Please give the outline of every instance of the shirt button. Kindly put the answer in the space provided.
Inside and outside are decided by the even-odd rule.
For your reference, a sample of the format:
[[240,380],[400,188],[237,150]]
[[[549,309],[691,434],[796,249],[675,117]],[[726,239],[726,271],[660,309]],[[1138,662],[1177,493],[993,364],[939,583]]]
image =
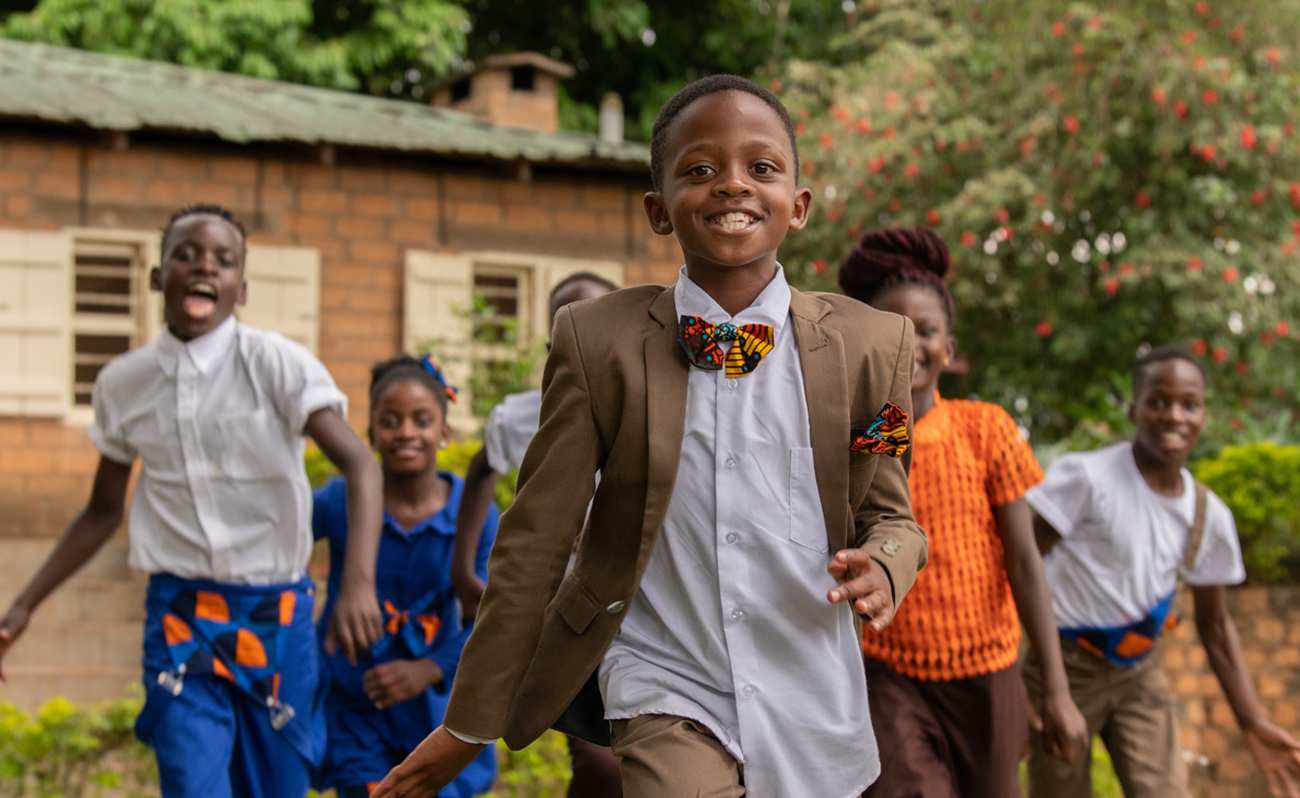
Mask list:
[[728,532],[725,537],[725,541],[729,544],[733,544],[737,542],[740,536],[735,532]]
[[622,611],[626,606],[626,602],[621,600],[610,603],[605,609],[605,611],[610,614],[616,614]]
[[728,456],[725,462],[726,468],[730,469],[734,469],[736,465],[736,461],[734,457]]
[[727,386],[729,390],[734,391],[738,389],[739,380],[735,379],[727,379]]
[[755,687],[750,684],[746,684],[742,689],[743,695],[747,697],[752,697],[757,691]]
[[733,610],[730,614],[731,619],[734,621],[738,621],[742,620],[745,616],[745,612],[741,609],[738,608]]

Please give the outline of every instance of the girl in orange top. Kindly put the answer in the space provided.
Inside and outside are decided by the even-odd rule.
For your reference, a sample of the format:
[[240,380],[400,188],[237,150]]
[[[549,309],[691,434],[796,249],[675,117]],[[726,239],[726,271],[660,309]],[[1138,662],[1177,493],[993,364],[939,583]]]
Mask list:
[[1087,746],[1086,726],[1068,691],[1050,599],[1024,493],[1042,479],[1042,471],[1014,421],[998,406],[985,402],[942,399],[937,392],[938,379],[954,354],[954,302],[945,282],[950,262],[945,242],[928,229],[892,229],[867,232],[840,267],[839,283],[847,295],[911,319],[915,327],[915,365],[913,374],[914,454],[909,480],[916,519],[929,535],[929,561],[890,628],[864,638],[873,724],[890,732],[878,737],[883,774],[865,795],[874,798],[957,796],[999,798],[1020,794],[1016,768],[1027,737],[1027,705],[1017,663],[1021,622],[1044,663],[1047,687],[1041,712],[1046,747],[1056,755],[1070,760]]

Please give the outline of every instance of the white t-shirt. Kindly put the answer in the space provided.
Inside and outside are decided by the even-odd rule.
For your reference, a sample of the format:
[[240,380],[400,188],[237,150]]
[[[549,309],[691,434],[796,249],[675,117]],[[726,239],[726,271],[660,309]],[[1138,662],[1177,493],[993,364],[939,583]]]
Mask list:
[[1091,452],[1067,454],[1051,465],[1044,481],[1026,493],[1026,500],[1062,537],[1043,562],[1052,591],[1057,623],[1060,628],[1121,626],[1140,620],[1162,599],[1175,589],[1179,575],[1191,586],[1236,585],[1246,578],[1234,519],[1228,507],[1211,491],[1208,495],[1203,539],[1192,570],[1182,567],[1194,513],[1194,483],[1191,474],[1184,468],[1182,496],[1164,497],[1151,490],[1137,468],[1130,441]]
[[277,334],[241,325],[232,317],[210,332],[184,343],[165,330],[157,340],[114,359],[98,375],[93,394],[95,421],[88,434],[103,456],[126,465],[142,459],[141,473],[130,510],[129,563],[140,571],[230,583],[262,585],[295,581],[305,574],[312,548],[311,491],[303,467],[304,427],[309,416],[321,408],[333,408],[345,416],[347,401],[319,360],[303,347]]
[[484,447],[488,464],[495,473],[504,474],[518,469],[521,465],[528,446],[538,430],[541,404],[541,390],[531,390],[506,396],[491,412],[484,430]]

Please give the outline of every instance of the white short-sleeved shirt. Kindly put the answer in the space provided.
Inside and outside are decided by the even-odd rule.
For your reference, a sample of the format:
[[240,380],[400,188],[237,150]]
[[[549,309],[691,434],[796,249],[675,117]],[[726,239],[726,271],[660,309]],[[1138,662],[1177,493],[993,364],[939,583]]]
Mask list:
[[232,317],[207,334],[185,343],[166,331],[155,341],[113,360],[101,371],[93,391],[94,423],[88,433],[103,456],[126,465],[142,459],[142,470],[130,514],[130,564],[141,571],[238,584],[271,584],[297,580],[305,574],[312,546],[311,493],[303,465],[305,423],[312,413],[326,407],[346,413],[346,400],[321,362],[302,346],[279,335],[241,325]]
[[859,639],[849,604],[829,605],[825,594],[836,584],[825,568],[830,554],[813,460],[804,383],[789,313],[790,289],[780,268],[752,305],[732,317],[682,271],[675,289],[676,310],[712,322],[772,324],[776,345],[749,376],[729,380],[723,371],[690,368],[687,386],[684,431],[674,491],[640,585],[599,670],[607,719],[626,719],[653,713],[687,717],[705,726],[744,767],[746,794],[755,798],[856,798],[880,773]]
[[1182,469],[1184,489],[1180,497],[1164,497],[1150,489],[1137,467],[1129,441],[1091,452],[1067,454],[1050,466],[1044,481],[1026,493],[1027,501],[1062,537],[1043,562],[1051,589],[1059,628],[1121,626],[1139,620],[1175,588],[1180,575],[1190,586],[1236,585],[1246,578],[1235,523],[1229,508],[1212,492],[1208,495],[1203,539],[1193,569],[1184,569],[1183,563],[1194,514],[1194,481],[1189,471]]
[[541,403],[541,390],[531,390],[506,396],[491,412],[484,429],[484,448],[489,466],[496,473],[503,474],[516,470],[521,466],[527,447],[538,431]]

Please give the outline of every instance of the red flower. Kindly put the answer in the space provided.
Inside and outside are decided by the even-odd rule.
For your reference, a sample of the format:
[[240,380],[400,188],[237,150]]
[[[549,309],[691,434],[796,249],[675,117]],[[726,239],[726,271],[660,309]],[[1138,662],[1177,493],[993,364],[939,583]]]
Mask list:
[[1049,321],[1044,320],[1037,323],[1035,330],[1036,335],[1041,338],[1045,338],[1051,336],[1054,330],[1053,326]]
[[1118,292],[1120,288],[1120,282],[1116,277],[1111,277],[1106,280],[1104,284],[1104,288],[1108,296],[1114,297]]
[[1244,424],[1240,418],[1234,418],[1236,417],[1230,419],[1230,426],[1232,430],[1236,431],[1240,431],[1244,428]]
[[1191,351],[1198,356],[1204,356],[1207,350],[1207,343],[1202,339],[1195,339],[1190,346]]
[[1196,42],[1197,34],[1195,31],[1186,31],[1182,36],[1182,40],[1184,44],[1190,45]]
[[1275,340],[1275,336],[1272,330],[1263,330],[1260,334],[1260,340],[1263,345],[1268,346],[1273,344]]
[[1135,270],[1133,264],[1126,262],[1121,262],[1119,268],[1119,273],[1120,277],[1128,277],[1132,276]]
[[1111,263],[1107,260],[1102,260],[1099,265],[1099,270],[1104,274],[1108,274],[1111,270]]
[[888,208],[890,212],[898,212],[901,208],[901,201],[896,198],[891,200],[888,204]]
[[1076,43],[1072,45],[1072,54],[1077,57],[1080,57],[1084,55],[1085,51],[1084,45],[1081,43]]
[[910,178],[914,178],[919,174],[920,168],[918,164],[914,162],[908,162],[904,169],[905,175]]
[[929,225],[936,226],[941,222],[941,214],[935,209],[930,209],[926,215],[926,220]]
[[823,259],[817,259],[813,261],[813,268],[815,272],[819,274],[824,273],[827,267],[827,262]]
[[1290,205],[1292,205],[1293,209],[1300,210],[1300,183],[1294,182],[1289,185],[1288,193],[1289,192]]
[[973,248],[978,243],[978,239],[974,232],[967,230],[962,233],[960,239],[963,245],[969,248]]
[[1212,162],[1215,158],[1217,154],[1216,148],[1212,145],[1207,144],[1201,147],[1199,151],[1202,158],[1207,162]]
[[1267,198],[1267,195],[1265,191],[1261,189],[1255,189],[1251,195],[1251,203],[1257,206],[1264,204]]
[[863,134],[871,132],[871,122],[869,118],[864,117],[857,120],[855,127],[856,131]]
[[1210,10],[1208,3],[1201,0],[1195,4],[1196,13],[1202,16],[1208,15]]
[[996,210],[994,215],[996,220],[1001,224],[1005,225],[1009,221],[1010,215],[1008,210],[1004,207]]
[[1248,373],[1249,369],[1248,363],[1244,361],[1238,361],[1234,367],[1237,374],[1241,375],[1245,375]]
[[1287,337],[1289,334],[1289,324],[1285,321],[1279,321],[1275,326],[1275,332],[1280,337]]
[[800,122],[795,126],[795,130],[796,138],[801,137],[806,133],[806,123]]
[[774,79],[770,80],[768,86],[769,90],[775,94],[779,94],[782,88],[782,83],[780,79]]
[[1163,105],[1166,101],[1166,92],[1161,87],[1154,87],[1151,92],[1151,99],[1158,105]]
[[1203,267],[1202,260],[1197,256],[1190,256],[1187,260],[1186,264],[1188,271],[1195,273],[1200,272]]
[[1073,134],[1077,133],[1080,127],[1080,123],[1076,117],[1072,115],[1067,115],[1063,122],[1063,126],[1068,133]]
[[1066,24],[1062,21],[1055,21],[1051,27],[1051,32],[1054,37],[1062,37],[1066,32]]
[[1215,346],[1212,351],[1212,358],[1215,363],[1221,364],[1227,360],[1228,354],[1225,348],[1221,346]]
[[883,101],[886,108],[892,110],[898,106],[901,98],[897,91],[889,90],[884,95]]
[[1251,125],[1247,125],[1242,128],[1239,136],[1240,142],[1243,148],[1250,150],[1254,148],[1257,142],[1255,128]]
[[1222,273],[1221,277],[1225,283],[1231,284],[1236,282],[1239,276],[1238,270],[1235,266],[1229,265]]
[[1213,89],[1206,88],[1202,94],[1202,101],[1207,105],[1213,105],[1217,103],[1218,97],[1217,92]]
[[816,163],[810,160],[803,162],[803,163],[801,168],[805,175],[812,176],[816,174],[817,168]]
[[891,140],[895,138],[896,132],[895,128],[891,126],[887,128],[882,132],[882,136],[887,140]]
[[1188,110],[1186,103],[1181,100],[1176,100],[1173,104],[1173,109],[1177,117],[1184,118],[1187,116]]
[[1294,238],[1300,239],[1300,219],[1292,222],[1292,233]]
[[1265,52],[1266,59],[1270,65],[1277,66],[1281,61],[1281,52],[1279,48],[1275,47],[1270,47]]
[[1003,235],[1003,240],[1008,241],[1014,236],[1014,232],[1013,228],[1004,225],[1000,228]]
[[822,133],[819,137],[819,144],[824,149],[830,149],[834,143],[833,137],[828,133]]
[[884,168],[886,161],[885,156],[878,154],[871,158],[868,164],[869,171],[873,173],[879,173]]
[[1242,25],[1238,24],[1231,29],[1230,33],[1230,37],[1233,42],[1239,42],[1242,40],[1244,33],[1244,29]]
[[832,116],[837,120],[842,122],[847,120],[849,117],[849,111],[840,105],[834,105],[831,110]]
[[1148,208],[1151,204],[1151,197],[1146,191],[1139,191],[1136,196],[1135,201],[1139,208]]

